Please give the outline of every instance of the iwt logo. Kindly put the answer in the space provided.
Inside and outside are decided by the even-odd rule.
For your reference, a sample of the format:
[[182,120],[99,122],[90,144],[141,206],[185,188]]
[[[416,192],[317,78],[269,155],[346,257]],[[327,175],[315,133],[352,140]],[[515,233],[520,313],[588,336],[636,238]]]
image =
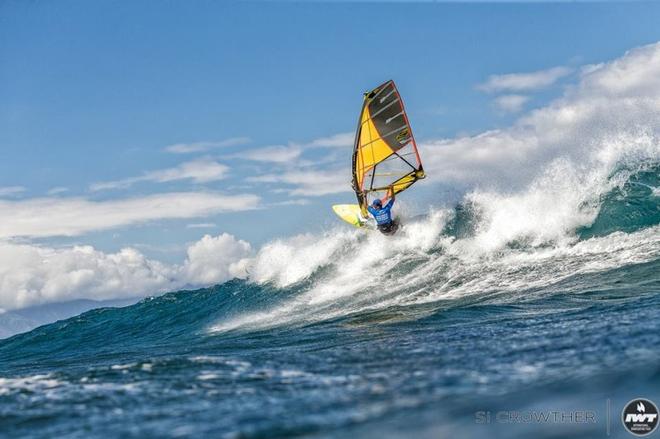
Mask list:
[[631,401],[625,406],[622,415],[622,420],[625,427],[630,433],[639,436],[645,436],[652,433],[657,427],[658,421],[658,409],[652,401],[645,399],[639,398]]

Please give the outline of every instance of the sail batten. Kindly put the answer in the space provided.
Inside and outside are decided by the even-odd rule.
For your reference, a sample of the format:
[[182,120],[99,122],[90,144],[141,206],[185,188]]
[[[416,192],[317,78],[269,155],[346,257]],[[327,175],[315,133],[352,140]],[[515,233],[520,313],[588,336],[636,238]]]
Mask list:
[[[362,212],[366,215],[366,207],[375,198],[386,200],[394,194],[404,191],[419,179],[424,178],[424,172],[410,124],[400,95],[393,81],[389,80],[365,94],[356,133],[353,156],[353,186]],[[392,130],[392,125],[398,126]]]

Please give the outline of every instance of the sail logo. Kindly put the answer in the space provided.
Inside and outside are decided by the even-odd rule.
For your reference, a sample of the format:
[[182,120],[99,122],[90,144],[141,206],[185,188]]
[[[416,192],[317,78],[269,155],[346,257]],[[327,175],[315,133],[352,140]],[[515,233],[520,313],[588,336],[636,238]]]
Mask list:
[[658,422],[658,409],[652,401],[645,399],[639,398],[629,402],[624,408],[622,414],[622,420],[625,427],[631,434],[638,436],[645,436],[650,434],[657,428]]
[[410,132],[407,128],[401,131],[400,131],[396,137],[396,139],[400,144],[404,144],[407,143],[410,137]]

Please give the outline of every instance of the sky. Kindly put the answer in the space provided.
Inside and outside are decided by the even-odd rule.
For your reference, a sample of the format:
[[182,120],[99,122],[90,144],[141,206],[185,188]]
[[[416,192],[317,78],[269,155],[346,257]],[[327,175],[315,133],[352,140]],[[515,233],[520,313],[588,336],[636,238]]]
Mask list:
[[[162,280],[178,277],[178,286],[211,283],[241,274],[249,256],[273,239],[305,233],[315,234],[341,225],[330,209],[332,204],[355,202],[350,187],[350,154],[363,92],[389,79],[396,80],[430,176],[401,197],[411,211],[426,212],[429,206],[452,202],[470,187],[497,179],[503,186],[512,182],[501,164],[509,158],[479,140],[502,141],[491,133],[505,132],[575,90],[585,89],[584,75],[636,48],[660,41],[660,3],[537,3],[279,2],[71,1],[0,1],[0,260],[14,265],[0,274],[0,308],[13,309],[57,300],[141,295],[176,286]],[[113,264],[113,272],[139,266],[150,274],[140,286],[123,285],[115,295],[103,272],[106,263]]]

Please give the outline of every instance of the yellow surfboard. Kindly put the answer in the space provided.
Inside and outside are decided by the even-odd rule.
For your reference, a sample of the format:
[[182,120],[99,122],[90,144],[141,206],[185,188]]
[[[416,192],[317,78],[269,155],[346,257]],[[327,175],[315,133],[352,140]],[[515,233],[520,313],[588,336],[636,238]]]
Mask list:
[[333,205],[332,207],[334,211],[341,219],[354,226],[358,228],[362,228],[366,226],[367,222],[361,217],[360,206],[357,204],[340,204],[338,205]]

